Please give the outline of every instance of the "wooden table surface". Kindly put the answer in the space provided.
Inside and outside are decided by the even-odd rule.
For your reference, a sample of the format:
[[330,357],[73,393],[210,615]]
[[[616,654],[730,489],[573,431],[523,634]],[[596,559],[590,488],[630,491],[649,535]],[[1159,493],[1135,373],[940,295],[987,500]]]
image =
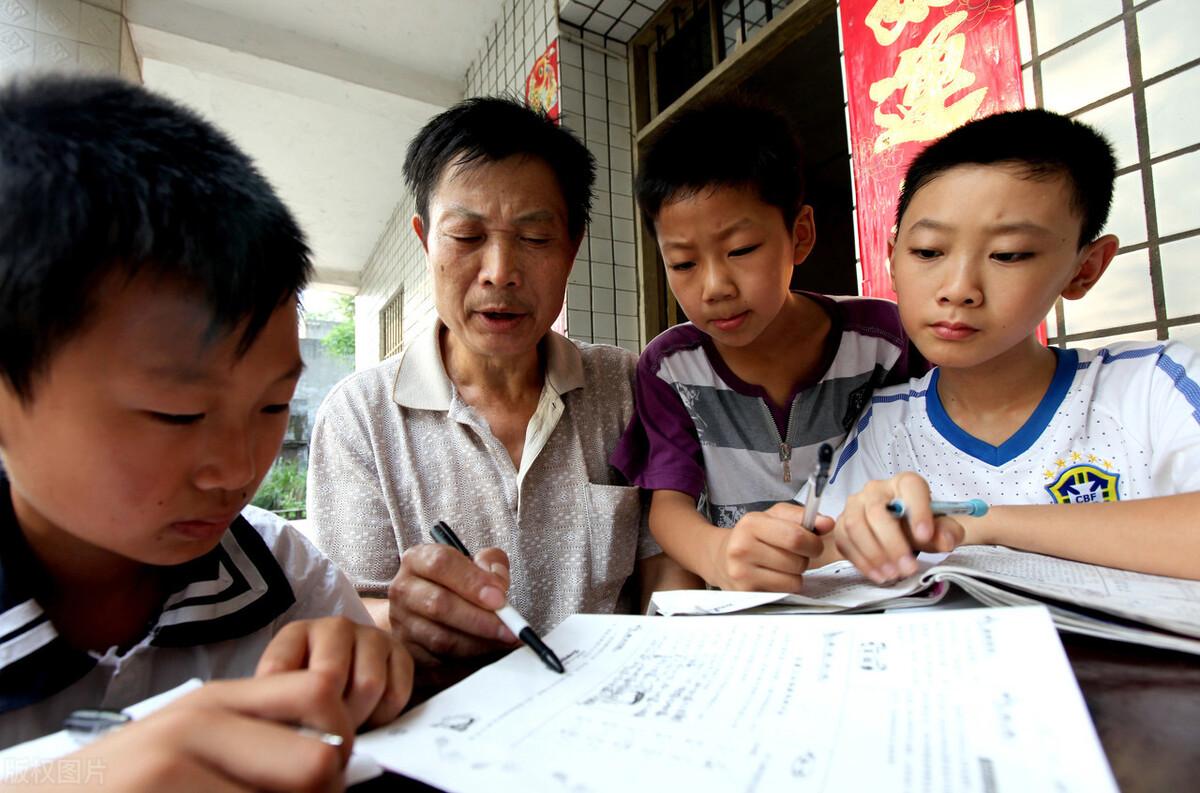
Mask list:
[[[1085,700],[1122,793],[1178,793],[1200,790],[1200,657],[1065,633],[1061,636]],[[384,791],[436,791],[429,786],[391,773],[353,788],[354,793],[380,793]]]

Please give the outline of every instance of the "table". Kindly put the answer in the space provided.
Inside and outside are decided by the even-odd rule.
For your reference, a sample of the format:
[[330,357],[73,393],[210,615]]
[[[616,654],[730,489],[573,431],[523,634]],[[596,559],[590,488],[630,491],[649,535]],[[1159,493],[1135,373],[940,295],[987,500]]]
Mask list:
[[1064,633],[1063,642],[1116,779],[1123,793],[1197,790],[1200,786],[1200,657]]

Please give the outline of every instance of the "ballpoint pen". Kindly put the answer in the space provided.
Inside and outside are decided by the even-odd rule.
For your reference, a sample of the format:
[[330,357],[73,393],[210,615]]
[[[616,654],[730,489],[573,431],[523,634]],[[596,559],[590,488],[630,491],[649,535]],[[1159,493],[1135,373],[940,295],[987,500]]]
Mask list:
[[[134,721],[130,715],[122,711],[96,708],[74,710],[64,719],[63,728],[78,744],[87,743],[114,729]],[[330,746],[339,747],[343,745],[345,739],[340,735],[304,726],[295,725],[291,728],[300,735],[318,740]]]
[[[533,650],[548,668],[561,674],[565,672],[565,668],[554,652],[550,649],[521,615],[506,601],[502,607],[494,611],[501,620],[519,639]],[[472,554],[447,524],[441,520],[432,526],[431,535],[435,541],[455,549],[470,558]]]
[[[807,483],[805,498],[803,502],[805,509],[802,525],[805,529],[813,531],[822,493],[828,481],[833,455],[833,447],[827,443],[822,443],[818,451],[818,458],[814,470]],[[799,492],[793,500],[799,503]]]
[[[934,515],[964,515],[974,517],[981,517],[987,514],[989,508],[986,502],[980,499],[971,499],[963,501],[931,501],[931,509]],[[887,510],[895,517],[902,518],[907,515],[907,507],[901,499],[894,499],[888,503]]]

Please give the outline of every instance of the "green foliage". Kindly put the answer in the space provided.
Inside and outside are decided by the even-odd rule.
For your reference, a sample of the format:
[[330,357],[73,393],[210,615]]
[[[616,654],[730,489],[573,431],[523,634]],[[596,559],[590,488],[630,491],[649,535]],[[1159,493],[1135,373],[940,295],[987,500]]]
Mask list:
[[322,346],[333,355],[353,360],[355,352],[354,298],[348,295],[341,295],[337,301],[337,313],[330,319],[338,319],[338,323],[322,341]]
[[297,462],[276,461],[251,501],[253,505],[275,512],[282,513],[289,518],[305,518],[306,478],[306,469]]

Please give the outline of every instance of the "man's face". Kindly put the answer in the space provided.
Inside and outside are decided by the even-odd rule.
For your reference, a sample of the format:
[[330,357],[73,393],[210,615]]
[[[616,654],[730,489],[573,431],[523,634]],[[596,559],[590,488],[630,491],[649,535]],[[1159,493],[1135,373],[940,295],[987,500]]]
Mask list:
[[216,339],[206,339],[211,314],[193,290],[142,275],[133,279],[109,278],[94,296],[97,308],[82,330],[57,350],[47,370],[34,379],[32,401],[23,405],[7,386],[0,386],[0,448],[10,480],[15,513],[31,544],[55,543],[57,548],[99,549],[149,565],[179,564],[213,549],[230,523],[252,497],[278,451],[288,420],[288,406],[301,370],[294,298],[277,309],[246,354],[236,355],[242,328]]
[[580,242],[568,234],[567,208],[555,175],[545,161],[529,157],[511,157],[500,161],[473,163],[464,168],[454,164],[447,167],[429,200],[429,228],[425,230],[418,216],[413,219],[414,228],[423,241],[432,273],[437,313],[456,341],[475,355],[490,358],[516,358],[532,353],[562,310],[567,279]]

